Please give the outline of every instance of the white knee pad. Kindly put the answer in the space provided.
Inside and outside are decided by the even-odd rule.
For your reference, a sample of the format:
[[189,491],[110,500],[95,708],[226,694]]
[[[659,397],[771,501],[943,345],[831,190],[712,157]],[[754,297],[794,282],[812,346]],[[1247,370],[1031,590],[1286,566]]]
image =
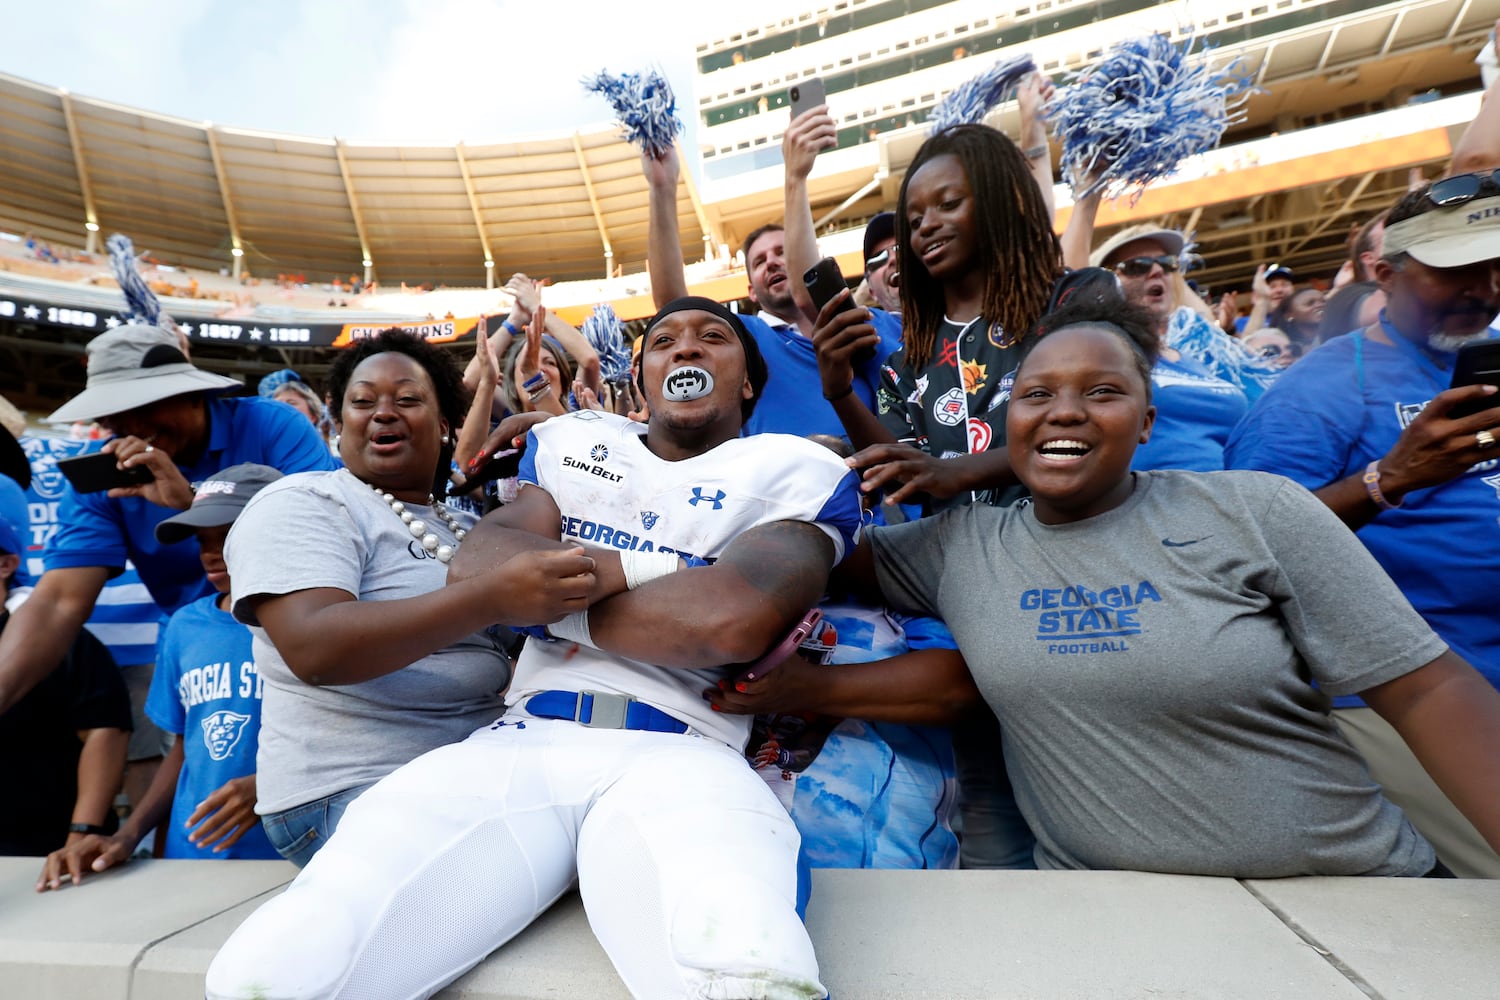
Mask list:
[[345,910],[294,887],[260,907],[231,936],[212,961],[206,979],[207,1000],[320,1000],[333,997],[347,976],[354,958],[357,936]]
[[691,889],[684,889],[671,920],[670,933],[673,956],[692,985],[692,996],[728,1000],[818,1000],[828,995],[819,982],[816,959],[806,929],[797,916],[791,896],[777,891],[762,878],[740,873],[721,871],[697,881]]

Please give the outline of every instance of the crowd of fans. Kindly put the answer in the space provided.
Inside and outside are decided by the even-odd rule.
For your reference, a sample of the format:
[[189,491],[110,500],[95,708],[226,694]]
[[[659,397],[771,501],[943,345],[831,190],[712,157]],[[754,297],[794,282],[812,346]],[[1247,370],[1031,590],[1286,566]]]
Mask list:
[[[1500,564],[1486,554],[1500,527],[1500,400],[1493,382],[1451,386],[1460,349],[1489,340],[1500,306],[1500,101],[1491,92],[1443,178],[1423,181],[1351,235],[1349,262],[1322,287],[1271,261],[1257,269],[1247,316],[1232,296],[1210,304],[1192,284],[1193,234],[1146,225],[1094,240],[1098,197],[1081,197],[1062,235],[1055,233],[1047,143],[1035,141],[1045,84],[1023,86],[1021,142],[978,124],[933,134],[912,159],[896,203],[866,228],[864,281],[819,305],[805,279],[819,259],[805,181],[838,129],[826,106],[802,113],[785,132],[785,213],[744,240],[752,315],[689,294],[675,219],[677,154],[646,155],[654,316],[636,341],[628,380],[605,381],[597,347],[546,309],[538,281],[511,278],[512,311],[467,363],[396,329],[342,351],[323,386],[278,371],[251,398],[194,365],[172,333],[128,324],[89,344],[87,387],[49,419],[97,421],[112,436],[71,450],[110,455],[109,478],[87,491],[65,456],[8,426],[0,491],[0,747],[35,766],[6,768],[15,803],[0,825],[3,851],[45,856],[38,891],[80,884],[152,845],[162,857],[288,858],[303,872],[232,935],[209,972],[208,995],[427,995],[484,958],[577,882],[599,939],[636,995],[690,995],[712,977],[724,996],[826,996],[800,915],[807,867],[1122,869],[1242,877],[1341,875],[1500,877]],[[120,587],[135,587],[146,643],[99,643]]]

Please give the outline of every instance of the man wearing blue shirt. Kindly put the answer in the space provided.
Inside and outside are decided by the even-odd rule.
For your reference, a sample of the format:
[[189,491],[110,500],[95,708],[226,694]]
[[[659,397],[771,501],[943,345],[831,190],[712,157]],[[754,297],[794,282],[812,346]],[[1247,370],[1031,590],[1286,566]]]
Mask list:
[[[745,434],[776,432],[804,436],[817,433],[843,437],[844,429],[831,404],[825,400],[815,352],[810,336],[813,324],[794,302],[786,255],[786,236],[781,225],[771,224],[753,230],[742,247],[749,286],[748,296],[761,312],[739,318],[755,340],[768,367],[769,378],[754,412],[743,428]],[[675,152],[670,151],[660,159],[642,157],[650,192],[648,256],[654,302],[659,307],[688,294],[676,216],[676,190],[680,167]],[[900,327],[898,319],[889,316],[877,327],[882,343],[855,379],[854,391],[873,409],[881,361],[900,346]]]
[[[1376,324],[1329,342],[1288,370],[1254,406],[1227,443],[1226,466],[1284,474],[1315,492],[1360,538],[1438,635],[1493,683],[1500,687],[1500,620],[1493,603],[1500,590],[1500,565],[1482,541],[1494,537],[1500,512],[1500,408],[1455,417],[1457,404],[1500,400],[1490,385],[1449,389],[1459,346],[1488,337],[1489,320],[1500,310],[1500,184],[1487,172],[1447,178],[1403,197],[1390,212],[1375,276],[1388,300]],[[1442,860],[1458,874],[1500,877],[1500,859],[1442,796],[1390,729],[1354,698],[1335,701],[1340,726],[1370,763],[1372,774],[1435,846]]]
[[124,468],[147,468],[153,477],[145,484],[84,495],[70,489],[59,505],[59,529],[47,543],[44,573],[31,599],[15,613],[0,642],[0,713],[25,694],[57,663],[93,608],[105,582],[132,560],[156,603],[168,614],[212,591],[194,554],[158,544],[154,532],[156,524],[192,504],[195,483],[230,465],[255,461],[287,473],[331,469],[333,460],[310,424],[292,408],[256,398],[219,399],[218,394],[241,386],[236,380],[202,371],[190,364],[173,335],[156,327],[130,324],[102,334],[90,343],[86,390],[50,416],[52,423],[94,419],[116,436],[104,446]]

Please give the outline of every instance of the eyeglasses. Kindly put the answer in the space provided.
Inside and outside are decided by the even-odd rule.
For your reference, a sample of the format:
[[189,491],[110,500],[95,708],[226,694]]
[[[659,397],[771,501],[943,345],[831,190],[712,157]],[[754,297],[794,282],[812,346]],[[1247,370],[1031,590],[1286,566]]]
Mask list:
[[1431,183],[1425,196],[1437,207],[1449,207],[1467,203],[1485,193],[1500,194],[1500,181],[1495,178],[1496,169],[1492,169],[1445,178]]
[[1165,273],[1172,273],[1177,271],[1179,267],[1179,259],[1175,256],[1163,255],[1161,256],[1139,256],[1120,261],[1114,265],[1114,269],[1119,275],[1129,277],[1140,277],[1149,274],[1154,266],[1160,266]]
[[865,265],[865,272],[868,274],[885,266],[893,260],[893,252],[892,248],[888,248],[866,260]]

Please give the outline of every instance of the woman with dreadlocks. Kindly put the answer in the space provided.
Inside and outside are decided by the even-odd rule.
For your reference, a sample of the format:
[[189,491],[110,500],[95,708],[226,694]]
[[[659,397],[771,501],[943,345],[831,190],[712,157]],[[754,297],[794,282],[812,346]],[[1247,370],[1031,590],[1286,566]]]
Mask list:
[[[986,126],[963,124],[939,131],[921,146],[902,183],[896,214],[904,346],[884,364],[876,416],[853,394],[851,357],[877,343],[865,309],[838,311],[847,293],[841,293],[821,311],[813,337],[824,387],[854,445],[863,449],[850,462],[866,470],[865,489],[889,488],[888,499],[899,501],[925,494],[934,500],[928,508],[966,503],[993,483],[1013,484],[987,495],[992,501],[1009,500],[1023,492],[1012,475],[1004,444],[1006,380],[1020,354],[1018,341],[1044,313],[1061,270],[1061,252],[1046,202],[1021,150],[1007,137]],[[1033,836],[1020,815],[1005,772],[998,726],[992,712],[977,712],[953,730],[963,834],[960,857],[963,868],[1033,867]]]
[[917,153],[901,186],[896,213],[904,346],[885,363],[876,416],[852,392],[835,390],[851,356],[876,342],[864,309],[835,313],[844,300],[840,295],[821,312],[813,336],[826,391],[859,453],[851,462],[866,468],[866,488],[892,487],[887,499],[901,501],[926,493],[938,507],[968,502],[983,484],[1011,481],[1004,444],[1004,378],[1012,371],[1019,339],[1044,312],[1061,269],[1061,254],[1049,211],[1022,151],[1006,136],[986,126],[962,124],[929,137]]

